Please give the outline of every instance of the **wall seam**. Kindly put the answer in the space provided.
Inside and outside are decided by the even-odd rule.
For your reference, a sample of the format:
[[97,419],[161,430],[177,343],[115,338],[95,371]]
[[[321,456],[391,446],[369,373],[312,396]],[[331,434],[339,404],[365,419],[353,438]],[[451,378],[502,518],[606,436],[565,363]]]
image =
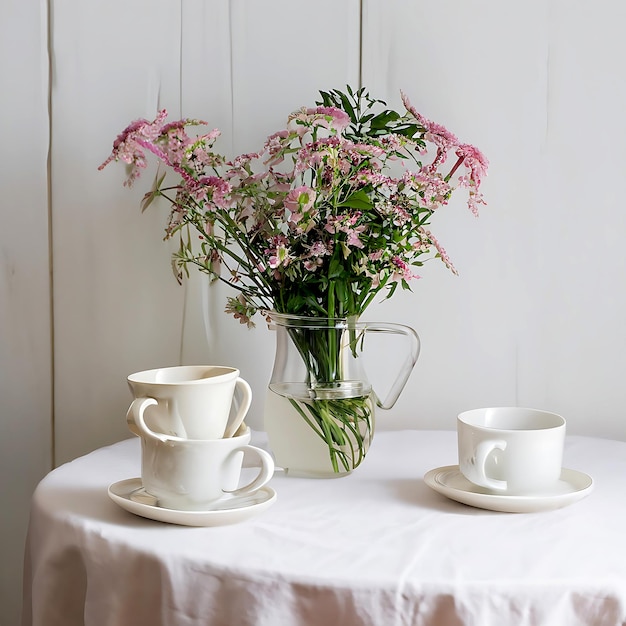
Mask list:
[[359,0],[359,30],[358,73],[358,87],[360,90],[363,86],[363,31],[364,9],[364,0]]
[[55,327],[54,304],[54,275],[53,224],[52,187],[52,97],[53,73],[53,34],[52,17],[53,9],[52,4],[53,0],[43,0],[46,13],[47,57],[48,64],[47,85],[48,140],[47,161],[46,165],[47,185],[46,193],[47,197],[48,243],[49,308],[50,348],[50,439],[51,469],[56,467],[56,421],[55,402],[56,398],[55,389],[56,385],[55,368]]
[[[184,48],[183,44],[184,30],[184,2],[180,1],[179,21],[179,68],[178,109],[178,117],[183,118],[184,114],[183,110],[184,68]],[[183,365],[187,315],[188,301],[188,282],[186,279],[183,283],[184,294],[183,292],[183,306],[180,331],[179,344],[178,364]]]

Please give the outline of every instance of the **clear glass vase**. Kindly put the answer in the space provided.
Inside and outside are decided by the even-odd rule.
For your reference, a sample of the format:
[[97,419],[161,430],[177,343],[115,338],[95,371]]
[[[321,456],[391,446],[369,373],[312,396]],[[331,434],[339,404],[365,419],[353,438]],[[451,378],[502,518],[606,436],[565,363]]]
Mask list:
[[[393,406],[405,385],[418,357],[420,344],[417,334],[410,327],[398,324],[359,321],[352,318],[317,318],[270,313],[270,328],[276,332],[276,352],[273,370],[266,396],[264,423],[276,464],[288,474],[313,477],[336,477],[348,474],[363,461],[373,439],[376,407],[387,409]],[[365,374],[362,356],[370,333],[385,333],[403,336],[406,353],[397,376],[384,400],[380,400]]]

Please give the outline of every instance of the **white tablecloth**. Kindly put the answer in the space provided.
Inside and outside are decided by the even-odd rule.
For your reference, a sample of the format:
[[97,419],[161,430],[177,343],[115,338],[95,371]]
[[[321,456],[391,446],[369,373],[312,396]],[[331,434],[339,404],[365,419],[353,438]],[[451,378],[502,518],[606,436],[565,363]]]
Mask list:
[[626,624],[626,442],[578,437],[567,437],[564,466],[592,475],[596,486],[587,498],[559,510],[527,514],[496,513],[456,503],[431,490],[421,478],[429,469],[457,463],[456,436],[452,431],[377,432],[366,461],[350,476],[338,479],[299,479],[276,474],[270,484],[279,495],[275,504],[257,517],[235,525],[192,529],[137,517],[116,505],[106,494],[109,483],[140,475],[140,445],[134,438],[103,448],[52,471],[34,493],[25,562],[24,626],[350,626],[365,625],[388,626],[525,626],[609,626]]

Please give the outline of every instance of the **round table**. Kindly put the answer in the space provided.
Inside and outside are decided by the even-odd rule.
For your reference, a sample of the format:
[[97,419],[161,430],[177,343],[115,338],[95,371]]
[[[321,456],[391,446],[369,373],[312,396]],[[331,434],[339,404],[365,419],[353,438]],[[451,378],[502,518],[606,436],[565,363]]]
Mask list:
[[[57,468],[44,478],[34,493],[25,559],[23,626],[345,626],[368,625],[489,626],[560,625],[609,626],[626,624],[626,442],[572,436],[567,438],[563,466],[588,474],[595,481],[590,495],[562,508],[534,513],[506,513],[471,507],[450,499],[430,488],[422,477],[432,469],[457,463],[456,434],[451,431],[411,431],[378,431],[366,460],[352,475],[337,479],[304,479],[275,474],[270,484],[278,498],[266,509],[240,523],[209,527],[188,527],[146,519],[124,510],[106,494],[109,484],[140,476],[140,441],[134,438],[106,447]],[[257,444],[263,445],[263,433],[254,433]]]

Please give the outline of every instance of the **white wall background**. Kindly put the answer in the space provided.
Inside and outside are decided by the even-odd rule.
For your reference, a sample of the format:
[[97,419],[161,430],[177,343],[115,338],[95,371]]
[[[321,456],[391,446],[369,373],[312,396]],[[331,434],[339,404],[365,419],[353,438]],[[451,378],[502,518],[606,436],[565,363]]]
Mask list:
[[373,307],[365,317],[411,324],[423,339],[423,352],[407,388],[393,411],[378,418],[379,427],[452,428],[458,410],[493,404],[531,405],[564,413],[571,433],[626,439],[626,325],[623,179],[626,172],[626,83],[624,75],[626,5],[618,0],[528,0],[522,3],[401,0],[142,0],[5,2],[0,4],[0,409],[0,626],[18,624],[22,553],[30,495],[38,480],[53,466],[129,435],[123,418],[130,398],[124,378],[138,369],[186,362],[220,362],[238,365],[257,393],[249,422],[260,429],[263,393],[272,363],[272,336],[263,326],[250,332],[222,314],[224,294],[195,277],[184,289],[177,286],[169,271],[169,250],[161,240],[166,213],[140,213],[139,202],[151,175],[132,192],[122,188],[122,166],[96,172],[117,133],[132,119],[151,116],[165,105],[174,116],[202,117],[223,130],[223,149],[232,153],[255,150],[266,135],[281,127],[290,110],[313,103],[318,90],[361,84],[397,108],[400,88],[408,93],[417,109],[485,151],[492,164],[484,189],[488,204],[476,221],[458,198],[440,214],[433,228],[461,272],[456,278],[436,264],[427,265],[413,292]]
[[47,184],[47,158],[49,142],[48,95],[47,24],[45,3],[6,0],[0,3],[0,625],[15,626],[18,622],[24,539],[31,493],[39,480],[50,469],[52,444],[50,275]]

